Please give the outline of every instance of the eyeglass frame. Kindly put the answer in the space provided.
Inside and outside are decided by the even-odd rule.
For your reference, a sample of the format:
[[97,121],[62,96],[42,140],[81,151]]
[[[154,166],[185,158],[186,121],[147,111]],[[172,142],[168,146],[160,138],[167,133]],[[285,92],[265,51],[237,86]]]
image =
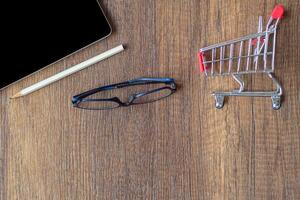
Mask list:
[[[177,88],[177,86],[174,79],[172,78],[153,78],[143,77],[124,82],[108,85],[99,87],[82,93],[74,96],[72,98],[72,103],[74,107],[82,109],[91,110],[108,110],[117,108],[122,107],[126,107],[128,106],[141,104],[150,103],[160,100],[169,96],[176,92]],[[135,94],[131,94],[129,97],[129,101],[125,102],[121,101],[118,97],[94,99],[86,99],[86,97],[90,96],[99,92],[110,90],[117,89],[139,85],[158,84],[159,84],[162,83],[166,84],[166,86],[144,92],[140,92]],[[165,89],[169,89],[171,92],[170,94],[164,97],[154,100],[150,102],[138,103],[133,103],[136,99],[155,92],[158,92]],[[113,102],[118,104],[118,106],[114,107],[94,109],[88,108],[84,108],[79,106],[81,102],[101,102],[106,101]]]

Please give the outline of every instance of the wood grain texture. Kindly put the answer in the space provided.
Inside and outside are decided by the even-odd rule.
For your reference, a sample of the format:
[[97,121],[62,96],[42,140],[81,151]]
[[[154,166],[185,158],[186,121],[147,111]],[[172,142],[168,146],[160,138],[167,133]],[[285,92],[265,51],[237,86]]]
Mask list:
[[[281,0],[287,10],[286,16],[280,25],[278,36],[276,66],[276,75],[284,87],[284,101],[280,111],[272,111],[271,100],[267,98],[229,98],[222,110],[215,110],[213,98],[209,95],[213,90],[237,87],[230,78],[206,79],[195,65],[195,57],[197,50],[201,47],[255,32],[259,15],[267,17],[278,2],[274,0],[234,0],[230,1],[208,0],[163,0],[159,1],[137,0],[102,0],[101,4],[113,25],[114,32],[110,37],[23,80],[0,92],[0,199],[173,199],[283,199],[296,200],[300,199],[300,51],[300,19],[299,15],[300,3],[296,0]],[[167,76],[176,78],[180,88],[176,94],[166,99],[152,104],[136,106],[109,111],[94,112],[75,109],[71,106],[71,96],[100,85],[120,82],[140,76]],[[25,87],[98,54],[121,43],[126,43],[126,51],[28,96],[15,100],[9,100],[10,96]],[[245,77],[251,88],[269,89],[273,86],[262,75]]]

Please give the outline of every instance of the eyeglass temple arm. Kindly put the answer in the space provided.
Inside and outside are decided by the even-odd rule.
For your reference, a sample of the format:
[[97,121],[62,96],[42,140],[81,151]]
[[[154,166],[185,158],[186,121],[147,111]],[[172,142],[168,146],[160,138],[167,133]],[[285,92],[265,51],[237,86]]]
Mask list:
[[129,81],[130,82],[138,81],[151,82],[163,83],[174,82],[174,79],[172,78],[154,78],[143,77]]

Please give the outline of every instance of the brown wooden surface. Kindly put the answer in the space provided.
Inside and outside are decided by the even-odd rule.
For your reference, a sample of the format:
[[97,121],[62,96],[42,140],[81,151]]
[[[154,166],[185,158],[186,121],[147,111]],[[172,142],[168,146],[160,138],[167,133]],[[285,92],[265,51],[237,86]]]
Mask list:
[[[179,199],[300,199],[300,27],[299,9],[300,5],[298,0],[281,0],[287,10],[286,16],[280,25],[276,63],[276,74],[284,88],[285,98],[281,109],[276,111],[271,110],[271,100],[267,98],[229,98],[222,110],[215,110],[213,98],[209,95],[213,90],[237,87],[230,78],[205,79],[195,66],[195,55],[198,48],[255,32],[259,14],[267,18],[277,1],[239,0],[226,1],[212,0],[162,0],[158,1],[140,0],[103,0],[101,3],[114,27],[113,34],[107,39],[17,83],[0,92],[0,140],[0,199]],[[119,82],[142,76],[165,76],[174,77],[181,87],[176,94],[164,100],[151,104],[118,109],[111,111],[85,111],[72,108],[70,100],[72,95],[100,85]],[[39,91],[20,99],[12,100],[8,98],[22,88],[45,78],[121,43],[126,43],[126,51]],[[270,81],[259,75],[246,78],[251,87],[266,89],[273,87]]]

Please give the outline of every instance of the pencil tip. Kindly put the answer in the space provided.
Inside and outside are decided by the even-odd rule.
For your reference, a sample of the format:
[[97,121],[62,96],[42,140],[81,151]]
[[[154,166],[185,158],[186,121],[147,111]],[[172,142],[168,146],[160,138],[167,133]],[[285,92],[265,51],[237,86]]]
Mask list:
[[10,98],[10,99],[14,99],[22,96],[22,94],[20,92],[16,94],[11,97]]

